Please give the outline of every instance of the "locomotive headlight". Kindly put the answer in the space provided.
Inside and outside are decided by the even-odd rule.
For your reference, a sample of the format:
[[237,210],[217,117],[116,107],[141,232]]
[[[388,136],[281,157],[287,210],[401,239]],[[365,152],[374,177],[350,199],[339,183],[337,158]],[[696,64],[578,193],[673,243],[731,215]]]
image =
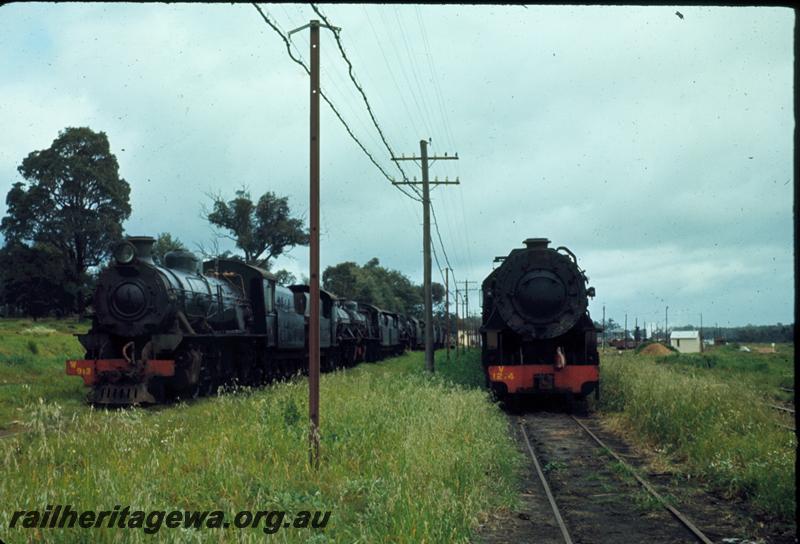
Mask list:
[[114,248],[113,253],[114,258],[118,263],[123,264],[128,264],[133,261],[136,253],[135,247],[131,243],[127,242],[121,242]]

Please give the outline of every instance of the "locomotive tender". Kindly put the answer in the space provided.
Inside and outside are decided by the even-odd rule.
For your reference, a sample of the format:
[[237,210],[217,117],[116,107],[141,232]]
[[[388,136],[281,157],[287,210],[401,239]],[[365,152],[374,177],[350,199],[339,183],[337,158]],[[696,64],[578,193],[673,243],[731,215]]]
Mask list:
[[[184,398],[210,394],[223,384],[257,385],[308,370],[309,286],[303,285],[282,286],[268,271],[235,260],[217,259],[200,264],[194,255],[185,251],[169,252],[160,266],[152,260],[153,237],[129,237],[114,247],[112,263],[100,273],[94,297],[95,313],[90,331],[77,337],[86,351],[85,359],[66,361],[66,373],[83,377],[84,384],[92,388],[88,398],[91,403],[120,405],[160,403],[177,397]],[[418,338],[406,317],[367,304],[342,300],[320,289],[320,334],[321,370],[326,371],[367,361],[375,361],[417,346]]]
[[594,287],[588,287],[588,278],[578,265],[575,255],[566,247],[548,248],[549,240],[542,238],[531,238],[524,241],[526,247],[512,250],[499,267],[492,271],[482,283],[483,303],[482,326],[482,362],[488,386],[498,398],[562,394],[580,401],[593,392],[599,396],[599,355],[597,349],[597,330],[588,311],[588,298],[595,295]]

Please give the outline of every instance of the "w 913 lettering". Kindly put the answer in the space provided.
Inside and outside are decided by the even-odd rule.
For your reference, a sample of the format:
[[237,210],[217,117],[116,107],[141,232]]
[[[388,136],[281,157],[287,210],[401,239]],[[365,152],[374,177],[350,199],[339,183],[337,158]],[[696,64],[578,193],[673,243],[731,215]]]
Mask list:
[[575,255],[565,247],[549,248],[549,239],[533,238],[525,241],[525,248],[514,249],[483,282],[482,361],[488,385],[498,398],[560,394],[582,401],[592,392],[599,394],[599,357],[597,349],[597,330],[588,312],[588,298],[595,295],[594,287],[587,287],[588,279],[578,265]]
[[[99,276],[93,302],[95,313],[90,331],[77,337],[86,350],[85,359],[66,361],[66,374],[80,376],[91,389],[88,400],[96,404],[143,404],[210,394],[223,384],[257,385],[307,370],[308,353],[309,287],[304,285],[281,286],[269,272],[237,260],[215,259],[201,264],[192,253],[181,251],[167,253],[163,267],[152,260],[153,237],[130,237],[114,246],[112,262]],[[320,343],[322,371],[354,365],[362,361],[375,361],[422,344],[419,321],[366,304],[339,299],[331,293],[320,290]]]

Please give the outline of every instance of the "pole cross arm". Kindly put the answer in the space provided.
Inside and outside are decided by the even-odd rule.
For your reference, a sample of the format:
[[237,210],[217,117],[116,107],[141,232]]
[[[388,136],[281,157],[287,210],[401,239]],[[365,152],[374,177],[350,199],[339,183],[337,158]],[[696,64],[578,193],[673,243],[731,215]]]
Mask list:
[[[457,178],[456,180],[447,180],[441,181],[437,178],[436,180],[428,181],[429,185],[459,185],[461,181]],[[407,181],[399,182],[392,179],[392,185],[424,185],[425,181]]]
[[313,21],[295,29],[288,32],[287,36],[290,36],[295,33],[305,29],[313,26],[318,27],[326,28],[330,29],[335,32],[340,32],[342,28],[329,25],[322,24],[317,20],[313,20]]
[[[459,158],[457,154],[451,156],[446,155],[442,156],[438,156],[428,157],[428,161],[443,160],[458,160]],[[421,157],[412,156],[410,157],[405,157],[404,155],[400,157],[392,157],[391,160],[396,161],[404,161],[411,160],[416,161],[421,160]]]

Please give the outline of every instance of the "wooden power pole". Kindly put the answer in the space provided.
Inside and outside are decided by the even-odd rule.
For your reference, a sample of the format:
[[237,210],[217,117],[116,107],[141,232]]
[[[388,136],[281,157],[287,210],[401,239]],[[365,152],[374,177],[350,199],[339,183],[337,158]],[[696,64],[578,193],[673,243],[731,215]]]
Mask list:
[[430,185],[438,185],[459,184],[459,180],[451,181],[447,179],[439,182],[438,178],[431,182],[428,175],[429,162],[440,160],[458,160],[457,154],[453,156],[449,155],[429,157],[427,152],[428,140],[420,140],[420,157],[391,157],[395,161],[401,161],[408,160],[419,161],[422,172],[422,181],[418,182],[415,177],[413,181],[391,182],[395,185],[423,185],[422,199],[423,203],[423,220],[424,286],[425,349],[425,357],[426,369],[434,373],[433,324],[431,288],[431,247],[430,224]]
[[606,326],[605,319],[605,305],[603,305],[603,324],[602,341],[601,345],[603,350],[605,349],[605,345],[606,335],[605,330]]
[[468,294],[470,289],[469,286],[470,283],[478,283],[475,281],[464,280],[465,309],[464,313],[465,325],[465,329],[467,332],[466,347],[471,347],[472,334],[473,330],[468,320],[469,316],[469,298]]
[[309,295],[310,299],[309,318],[309,405],[310,428],[309,433],[309,462],[315,468],[319,468],[320,433],[319,427],[320,332],[319,237],[320,178],[319,161],[320,144],[319,139],[320,127],[319,104],[320,87],[319,83],[320,63],[320,50],[319,28],[325,26],[337,32],[338,28],[320,24],[319,20],[311,20],[308,24],[289,32],[289,36],[294,33],[306,28],[310,28],[310,208],[310,248]]
[[446,358],[449,363],[450,357],[450,331],[451,327],[449,311],[449,268],[445,268],[445,278],[446,282],[445,289],[445,307],[446,329]]
[[456,349],[456,356],[459,357],[459,346],[460,342],[459,333],[459,326],[458,322],[459,310],[458,312],[459,304],[458,297],[459,293],[458,288],[456,283],[455,296],[455,318],[456,328],[455,333],[456,337],[456,341],[455,345]]

